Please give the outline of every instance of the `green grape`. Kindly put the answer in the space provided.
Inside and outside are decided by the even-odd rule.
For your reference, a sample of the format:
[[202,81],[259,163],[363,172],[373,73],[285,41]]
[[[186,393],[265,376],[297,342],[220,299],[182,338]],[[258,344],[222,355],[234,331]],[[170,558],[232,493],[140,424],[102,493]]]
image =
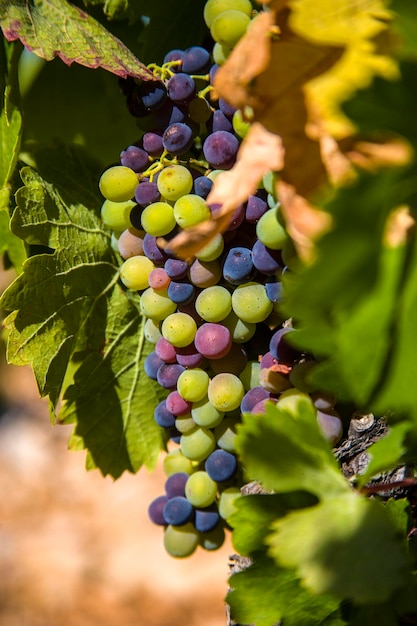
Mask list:
[[164,545],[165,549],[169,555],[178,558],[184,558],[189,556],[194,553],[199,543],[200,534],[191,522],[185,524],[180,526],[174,526],[170,525],[166,527],[164,534]]
[[210,477],[205,471],[200,470],[193,473],[188,479],[185,486],[185,491],[186,497],[193,506],[198,507],[207,507],[215,501],[217,493],[217,483],[213,480]]
[[277,408],[282,409],[291,414],[295,417],[306,409],[311,411],[314,410],[313,401],[309,395],[293,387],[291,387],[280,394],[277,404],[276,403]]
[[212,54],[214,63],[218,65],[222,65],[230,55],[233,49],[232,47],[223,46],[219,43],[216,42],[213,47]]
[[202,290],[199,294],[195,302],[195,309],[202,319],[208,322],[219,322],[228,316],[232,309],[232,298],[230,293],[226,288],[219,285],[215,285]]
[[196,334],[197,326],[195,320],[188,313],[177,312],[168,315],[162,324],[161,331],[164,338],[175,347],[185,347],[192,343]]
[[210,218],[211,214],[210,209],[203,198],[195,194],[185,194],[178,199],[175,203],[173,211],[174,217],[176,222],[181,228],[186,229]]
[[143,211],[141,215],[141,221],[143,229],[150,235],[155,236],[162,236],[167,234],[175,228],[176,223],[172,206],[165,202],[156,202],[147,206]]
[[131,210],[135,204],[132,200],[128,200],[121,202],[112,201],[107,199],[103,203],[101,209],[101,217],[105,225],[109,228],[117,232],[121,232],[131,227],[130,216]]
[[272,171],[270,171],[263,175],[262,183],[264,188],[267,192],[269,194],[275,194],[276,173]]
[[220,411],[229,412],[239,407],[245,392],[242,381],[236,375],[229,373],[222,373],[214,376],[211,380],[208,389],[208,397],[213,406]]
[[219,14],[229,10],[237,10],[243,12],[249,17],[252,15],[252,5],[250,0],[208,0],[204,7],[203,14],[203,18],[208,28],[210,28],[214,20]]
[[195,423],[201,427],[210,428],[214,428],[222,422],[224,416],[224,412],[217,409],[212,405],[208,399],[208,395],[203,398],[195,403],[194,402],[191,410],[191,414]]
[[176,164],[172,164],[164,168],[159,174],[157,181],[158,190],[165,199],[171,201],[175,201],[183,195],[190,193],[193,185],[193,179],[189,170],[184,166]]
[[167,453],[163,460],[163,468],[164,472],[168,477],[176,473],[183,472],[190,475],[194,472],[194,465],[192,461],[184,456],[182,452],[179,448],[176,448]]
[[301,391],[307,393],[311,393],[317,390],[317,386],[312,382],[310,380],[310,376],[313,370],[317,364],[313,361],[304,361],[295,364],[292,369],[289,375],[289,379],[292,385]]
[[241,493],[239,487],[227,487],[220,495],[219,502],[218,506],[219,514],[224,520],[228,521],[233,513],[237,512],[236,501],[241,497]]
[[146,320],[144,327],[144,335],[147,341],[148,341],[152,344],[156,344],[158,340],[163,336],[160,331],[159,322],[150,318]]
[[233,128],[235,132],[240,138],[244,138],[247,134],[251,125],[251,122],[247,121],[243,118],[243,114],[241,110],[237,109],[233,115],[232,122]]
[[232,453],[236,452],[235,442],[236,438],[236,427],[240,422],[240,415],[231,415],[224,418],[222,422],[214,429],[214,434],[218,447],[228,452]]
[[155,266],[151,260],[144,256],[133,256],[124,261],[120,269],[120,276],[121,280],[126,287],[133,290],[143,290],[149,287],[148,282],[148,276]]
[[212,261],[218,258],[222,253],[224,249],[224,242],[223,235],[219,233],[207,244],[202,248],[195,254],[196,258],[203,262],[207,262]]
[[183,371],[180,375],[177,381],[177,390],[182,398],[190,402],[197,402],[206,396],[209,383],[209,376],[206,371],[199,368],[194,368]]
[[246,391],[251,389],[260,385],[260,363],[257,361],[248,361],[244,369],[239,375],[239,377],[242,381]]
[[224,170],[216,169],[214,170],[213,170],[207,174],[207,177],[214,182],[218,175],[223,174],[224,172]]
[[190,118],[194,121],[198,123],[203,123],[207,122],[210,118],[212,113],[212,108],[209,103],[205,98],[201,97],[197,97],[189,103],[188,108],[188,113]]
[[264,388],[272,393],[280,393],[290,388],[291,386],[289,379],[279,372],[272,369],[266,368],[260,369],[260,385]]
[[99,183],[99,190],[106,199],[116,202],[124,202],[133,198],[138,182],[137,174],[131,169],[128,167],[119,165],[108,168],[101,176]]
[[278,219],[278,214],[277,209],[268,209],[261,217],[256,225],[256,234],[258,238],[265,246],[274,250],[281,250],[286,242],[288,238],[286,231],[280,223]]
[[256,324],[254,323],[244,321],[238,317],[233,310],[223,321],[222,319],[222,324],[228,328],[231,333],[232,337],[232,341],[235,343],[244,343],[248,341],[252,338],[255,333],[256,329]]
[[249,282],[238,286],[234,291],[232,295],[232,305],[234,313],[241,319],[246,322],[255,323],[259,323],[267,319],[273,308],[273,304],[268,298],[264,284]]
[[190,412],[185,414],[177,417],[175,421],[175,426],[180,433],[184,434],[188,433],[192,431],[196,428],[196,424]]
[[250,17],[241,11],[237,10],[227,10],[217,15],[211,23],[210,32],[215,42],[219,43],[223,46],[229,47],[233,47],[245,33],[250,22]]
[[212,530],[207,532],[200,533],[200,543],[201,547],[208,551],[213,551],[218,549],[224,544],[225,536],[225,531],[223,525],[219,524]]
[[215,441],[214,434],[206,428],[201,427],[197,427],[192,431],[182,435],[180,441],[180,448],[184,456],[190,460],[200,462],[207,458],[214,449],[215,447]]
[[156,321],[161,321],[165,319],[176,310],[176,305],[169,298],[166,289],[156,290],[150,287],[141,294],[140,305],[141,314],[146,317],[151,318]]

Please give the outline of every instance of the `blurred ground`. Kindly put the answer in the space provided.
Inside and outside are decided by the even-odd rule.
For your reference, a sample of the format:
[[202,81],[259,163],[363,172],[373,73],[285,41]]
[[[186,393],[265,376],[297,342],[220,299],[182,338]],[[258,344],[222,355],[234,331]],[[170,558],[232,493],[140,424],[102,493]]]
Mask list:
[[[227,589],[228,557],[233,551],[229,540],[218,552],[208,553],[200,549],[190,559],[176,560],[166,554],[162,544],[162,530],[149,522],[147,515],[148,502],[162,493],[165,477],[160,468],[152,474],[143,469],[136,475],[125,475],[116,482],[101,476],[98,471],[85,472],[83,452],[69,452],[66,446],[71,427],[50,425],[46,403],[38,398],[31,370],[5,365],[4,347],[0,346],[0,396],[5,400],[0,423],[0,626],[225,626],[226,620],[223,600]],[[4,273],[0,278],[0,290],[4,282]]]

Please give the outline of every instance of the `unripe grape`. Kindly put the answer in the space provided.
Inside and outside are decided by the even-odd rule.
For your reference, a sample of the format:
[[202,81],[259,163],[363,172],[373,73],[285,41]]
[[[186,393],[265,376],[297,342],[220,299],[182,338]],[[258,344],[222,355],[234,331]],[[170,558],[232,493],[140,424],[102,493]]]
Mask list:
[[189,477],[185,486],[185,491],[187,499],[196,507],[207,507],[215,500],[217,492],[217,483],[213,480],[210,477],[205,471],[200,470],[194,473]]
[[133,170],[128,167],[120,165],[111,167],[102,174],[99,183],[99,188],[102,194],[105,198],[114,202],[123,202],[133,198],[138,184],[138,176]]
[[148,277],[150,273],[155,267],[151,260],[144,256],[133,256],[124,261],[120,269],[120,276],[121,280],[126,287],[133,290],[143,290],[148,288]]

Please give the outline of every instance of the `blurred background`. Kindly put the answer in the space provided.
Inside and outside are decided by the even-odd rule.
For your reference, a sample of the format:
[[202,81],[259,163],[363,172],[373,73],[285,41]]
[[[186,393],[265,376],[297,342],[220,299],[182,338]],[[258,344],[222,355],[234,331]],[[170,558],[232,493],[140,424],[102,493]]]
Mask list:
[[[210,553],[199,549],[190,559],[175,560],[164,552],[161,528],[148,521],[147,509],[151,500],[162,493],[165,477],[160,466],[151,474],[145,468],[135,475],[125,475],[116,481],[104,477],[97,471],[87,472],[84,466],[85,452],[68,452],[67,443],[71,426],[51,426],[46,401],[39,398],[31,369],[6,365],[5,346],[0,340],[0,625],[6,626],[178,626],[226,626],[224,599],[227,590],[228,558],[233,552],[229,538],[220,550]],[[0,269],[0,293],[14,277],[13,272]]]

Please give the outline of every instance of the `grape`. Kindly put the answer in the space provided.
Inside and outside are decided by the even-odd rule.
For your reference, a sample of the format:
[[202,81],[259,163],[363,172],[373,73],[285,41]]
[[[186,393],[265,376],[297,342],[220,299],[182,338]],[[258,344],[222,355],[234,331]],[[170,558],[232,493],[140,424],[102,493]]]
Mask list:
[[133,170],[128,167],[120,165],[111,167],[104,171],[99,180],[99,187],[100,191],[105,198],[114,202],[124,202],[131,199],[134,195],[138,181],[137,175]]
[[192,343],[187,346],[183,348],[176,348],[177,356],[177,361],[182,365],[187,368],[201,367],[205,363],[206,359],[198,351],[195,347],[194,343]]
[[152,344],[156,344],[159,338],[162,336],[160,332],[159,326],[159,322],[155,321],[151,319],[147,319],[145,323],[144,330],[144,335],[147,341],[148,341]]
[[343,434],[343,424],[337,412],[328,410],[324,411],[320,410],[317,410],[317,420],[320,428],[323,435],[330,445],[335,446],[340,440]]
[[225,450],[229,452],[235,452],[236,426],[240,421],[240,416],[232,416],[225,417],[219,425],[215,427],[214,432],[215,439],[217,444],[220,448]]
[[291,331],[292,333],[294,329],[288,327],[286,328],[282,328],[276,331],[271,338],[269,345],[269,350],[274,358],[278,360],[279,363],[285,363],[291,365],[300,358],[300,354],[298,350],[289,345],[285,338]]
[[135,204],[132,200],[128,200],[121,202],[116,202],[109,200],[105,200],[102,205],[101,210],[101,217],[105,225],[109,228],[117,232],[121,232],[130,227],[131,226],[130,213]]
[[167,88],[169,97],[175,104],[184,104],[190,101],[194,98],[196,91],[196,86],[194,80],[186,73],[180,72],[173,75],[169,80],[167,84]]
[[331,393],[323,392],[319,392],[315,391],[317,392],[312,393],[311,397],[314,405],[317,409],[324,411],[328,411],[329,409],[333,409],[337,401],[337,399],[335,395]]
[[167,524],[171,524],[175,526],[183,525],[190,520],[194,510],[192,504],[183,496],[172,496],[166,503],[163,509],[163,516]]
[[311,411],[312,407],[312,402],[311,397],[307,394],[295,388],[292,387],[281,393],[278,399],[278,407],[290,413],[295,417],[299,414],[301,409],[305,407]]
[[283,286],[281,281],[272,277],[265,282],[265,287],[267,295],[269,300],[273,303],[281,302],[283,298]]
[[184,278],[187,274],[188,269],[188,265],[186,262],[179,259],[172,259],[170,258],[165,261],[164,268],[168,276],[172,279],[179,279]]
[[232,300],[230,292],[224,287],[217,285],[202,290],[197,297],[195,304],[196,311],[202,319],[208,322],[219,322],[229,315],[232,309]]
[[184,399],[194,403],[203,399],[206,395],[209,383],[209,377],[206,371],[199,368],[192,368],[194,369],[184,370],[179,377],[177,383],[177,389],[179,393]]
[[176,222],[182,229],[186,229],[210,218],[211,214],[210,210],[203,198],[195,194],[185,194],[176,201],[174,207],[174,215]]
[[223,65],[223,64],[230,55],[233,49],[233,48],[227,46],[223,46],[219,43],[216,42],[213,47],[213,51],[212,54],[214,62],[219,66]]
[[158,290],[167,289],[171,281],[170,277],[167,274],[164,268],[156,268],[152,270],[148,277],[148,282],[149,286],[153,288],[154,290]]
[[165,399],[156,406],[154,413],[154,418],[157,424],[163,428],[172,428],[175,424],[175,417],[167,408]]
[[145,255],[152,260],[156,264],[164,263],[167,258],[167,254],[158,246],[156,241],[156,237],[147,233],[143,240],[143,250]]
[[[192,431],[181,436],[180,446],[184,456],[194,461],[200,462],[207,458],[207,457],[214,449],[216,444],[214,436],[211,430],[203,427],[197,427]],[[206,506],[205,504],[201,503],[197,506]]]
[[220,98],[218,102],[219,106],[219,108],[223,113],[224,115],[230,119],[232,119],[234,114],[235,113],[237,109],[232,105],[222,98]]
[[194,193],[203,198],[206,199],[208,195],[211,190],[213,183],[207,176],[198,176],[194,181]]
[[230,350],[232,341],[229,329],[220,324],[207,322],[201,325],[197,330],[195,334],[194,342],[197,349],[202,355],[209,359],[216,359],[226,355],[229,350]]
[[219,68],[219,67],[215,62],[211,67],[209,73],[209,81],[212,86],[214,82],[214,78]]
[[127,259],[134,256],[138,256],[143,254],[143,239],[146,233],[142,230],[138,230],[132,227],[131,227],[124,230],[119,236],[117,244],[118,250],[123,259]]
[[157,372],[159,368],[163,363],[162,359],[157,355],[155,351],[152,351],[146,358],[144,364],[144,370],[148,377],[154,380],[157,380]]
[[196,334],[197,326],[195,320],[189,315],[185,313],[177,312],[171,314],[163,321],[161,329],[162,334],[174,347],[184,347],[188,345],[193,341]]
[[163,320],[175,311],[176,307],[175,303],[172,302],[168,296],[167,291],[163,289],[157,291],[149,287],[141,294],[140,305],[141,314],[157,321]]
[[223,46],[233,47],[245,33],[250,22],[249,16],[241,11],[237,10],[227,10],[217,15],[211,23],[210,32],[215,42],[219,43]]
[[195,423],[200,426],[208,428],[213,428],[220,424],[224,416],[224,412],[217,409],[209,402],[208,397],[206,394],[203,398],[196,402],[194,402],[191,411],[191,415]]
[[273,250],[266,247],[261,241],[257,240],[253,246],[252,251],[252,257],[253,263],[256,269],[266,275],[276,275],[283,266],[281,255],[279,250]]
[[149,155],[154,156],[159,156],[163,152],[162,133],[158,130],[153,130],[145,133],[142,138],[142,144],[144,149]]
[[191,174],[188,169],[181,165],[174,164],[166,167],[160,172],[157,182],[158,190],[165,199],[171,201],[175,201],[183,195],[190,193],[193,185],[193,179]]
[[190,475],[194,470],[193,462],[189,459],[184,456],[179,448],[177,448],[167,453],[163,460],[163,470],[167,476],[171,476],[176,473],[183,472]]
[[203,150],[204,156],[211,166],[220,169],[230,169],[235,162],[237,153],[239,147],[239,143],[236,137],[230,132],[219,130],[209,135],[205,140],[203,146]]
[[160,386],[166,389],[175,389],[176,387],[179,376],[185,371],[185,368],[177,363],[172,363],[170,364],[164,363],[157,369],[157,381]]
[[209,400],[218,410],[227,412],[235,409],[239,407],[245,393],[242,381],[235,375],[230,373],[222,373],[214,376],[211,380],[208,389],[208,396]]
[[268,206],[266,201],[261,197],[257,194],[249,196],[247,201],[245,215],[246,220],[251,223],[257,223],[264,213],[268,210]]
[[209,103],[205,98],[201,97],[196,97],[189,103],[188,108],[188,114],[191,119],[195,122],[202,124],[206,123],[212,116],[213,112],[211,107]]
[[255,333],[256,329],[255,323],[245,322],[239,318],[233,310],[223,321],[222,319],[222,324],[230,330],[233,342],[240,343],[244,343],[248,341],[252,338]]
[[183,399],[177,391],[173,391],[166,397],[166,406],[169,412],[170,412],[177,417],[185,414],[191,411],[192,403],[187,401]]
[[200,508],[210,506],[215,500],[217,493],[217,483],[209,477],[209,475],[204,470],[199,470],[192,474],[188,479],[185,486],[185,490],[186,496],[193,506]]
[[207,72],[210,66],[210,53],[204,48],[200,46],[193,46],[184,50],[182,68],[183,72],[190,74],[197,74]]
[[182,62],[177,65],[173,65],[169,68],[174,72],[177,71],[181,67],[184,54],[184,51],[180,49],[174,49],[165,54],[163,61],[163,64],[170,63],[174,61],[178,61]]
[[234,131],[240,138],[244,138],[247,134],[251,125],[250,121],[245,120],[243,114],[241,110],[237,110],[234,114],[232,120],[232,126]]
[[171,281],[168,287],[168,296],[173,302],[179,306],[187,304],[191,302],[193,298],[195,290],[193,285],[187,282],[183,281]]
[[131,145],[121,152],[120,159],[121,165],[128,167],[135,172],[141,172],[145,170],[148,166],[150,161],[148,153],[143,149],[135,145]]
[[195,526],[198,531],[203,533],[207,533],[211,531],[216,527],[219,522],[220,518],[216,505],[211,505],[210,507],[198,509],[195,510],[195,518],[194,522]]
[[145,181],[141,181],[136,188],[135,194],[135,198],[137,202],[141,207],[145,207],[149,205],[159,201],[161,197],[161,195],[155,182]]
[[260,368],[261,370],[265,368],[270,368],[277,365],[277,359],[273,356],[271,352],[268,351],[262,355],[260,362]]
[[177,558],[184,558],[190,556],[196,549],[199,543],[199,533],[191,522],[187,522],[186,524],[179,526],[168,525],[164,534],[164,547],[168,554]]
[[201,261],[197,258],[191,265],[189,269],[189,276],[190,280],[194,286],[204,289],[205,288],[216,285],[219,281],[221,277],[221,267],[217,259],[210,261]]
[[252,15],[252,5],[250,0],[209,0],[204,4],[203,17],[206,24],[210,29],[214,19],[222,12],[230,10],[237,10],[243,12],[249,17]]
[[255,405],[262,400],[271,398],[271,392],[261,386],[257,386],[249,389],[245,394],[240,405],[241,413],[250,413]]
[[222,234],[218,233],[211,241],[200,249],[195,255],[198,260],[202,262],[209,262],[219,258],[222,253],[224,249],[224,239]]
[[175,426],[178,431],[182,434],[189,433],[195,429],[196,424],[190,413],[189,413],[176,417],[175,422]]
[[260,363],[257,361],[248,361],[244,369],[239,376],[243,383],[246,391],[250,390],[251,388],[259,386],[260,367]]
[[225,538],[225,532],[223,526],[218,524],[213,530],[201,533],[200,538],[200,544],[205,550],[209,551],[213,551],[219,549],[223,545]]
[[212,479],[217,482],[223,482],[228,480],[235,474],[237,467],[237,461],[234,455],[222,449],[217,449],[210,454],[205,463],[205,470]]
[[240,344],[232,343],[230,350],[225,356],[210,361],[212,370],[216,374],[224,372],[230,373],[238,375],[242,372],[247,362],[247,356],[245,348]]
[[168,501],[168,498],[165,494],[154,499],[150,504],[148,508],[148,515],[151,521],[155,524],[159,525],[166,526],[167,524],[164,517],[163,512],[165,505]]
[[139,95],[141,101],[144,107],[148,111],[154,111],[160,109],[164,103],[167,97],[166,89],[164,85],[159,81],[143,81],[140,86]]
[[223,276],[231,285],[237,285],[245,283],[249,281],[253,275],[255,271],[252,259],[252,254],[249,249],[241,247],[234,247],[229,250],[223,265]]
[[145,256],[132,256],[124,261],[120,269],[120,279],[127,288],[134,290],[145,290],[148,286],[148,277],[150,273],[155,267],[152,261]]
[[237,512],[236,501],[241,497],[241,493],[239,487],[229,487],[224,489],[220,495],[218,506],[219,514],[224,520],[228,521],[233,513]]
[[167,127],[163,135],[163,145],[165,150],[175,155],[181,155],[186,153],[192,145],[193,141],[193,133],[191,128],[187,124],[180,122],[176,122]]
[[278,371],[276,371],[272,368],[261,368],[260,375],[260,385],[270,392],[275,393],[279,393],[291,387],[291,384],[288,378]]
[[273,308],[272,302],[268,299],[264,285],[254,282],[248,282],[237,287],[232,294],[232,307],[237,316],[244,321],[254,323],[258,323],[267,319]]
[[265,246],[274,250],[281,250],[288,237],[285,230],[277,219],[277,209],[268,209],[259,220],[256,226],[256,234],[258,238]]
[[153,114],[153,118],[154,124],[158,130],[164,131],[168,126],[174,123],[183,122],[187,119],[187,113],[185,109],[179,105],[174,104],[171,100],[167,100],[164,104],[162,108]]
[[314,361],[302,361],[304,362],[295,363],[291,370],[289,375],[289,379],[292,385],[301,391],[309,394],[316,391],[317,387],[311,382],[310,377],[311,373],[314,368],[316,364]]
[[211,132],[222,131],[233,132],[233,127],[232,123],[225,115],[222,111],[217,109],[213,113],[209,127]]

